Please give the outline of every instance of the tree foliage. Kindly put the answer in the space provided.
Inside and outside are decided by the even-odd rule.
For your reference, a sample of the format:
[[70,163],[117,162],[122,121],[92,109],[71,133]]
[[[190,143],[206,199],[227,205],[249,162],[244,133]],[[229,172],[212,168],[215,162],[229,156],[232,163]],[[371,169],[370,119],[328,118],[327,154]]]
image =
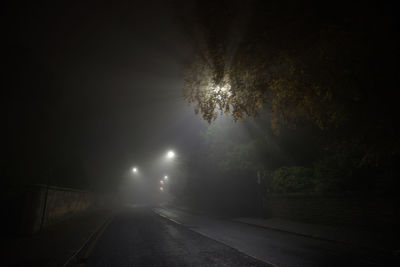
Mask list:
[[303,167],[299,167],[283,167],[276,170],[272,173],[269,178],[271,179],[267,189],[268,191],[276,193],[289,193],[308,192],[312,192],[314,186],[312,181],[314,180],[310,179],[312,176],[312,169]]
[[337,2],[333,5],[311,1],[244,1],[218,1],[214,2],[196,1],[187,18],[182,20],[188,37],[193,45],[193,59],[185,65],[183,95],[186,100],[194,105],[196,113],[200,113],[209,122],[216,119],[219,113],[229,113],[235,120],[255,117],[261,112],[270,112],[270,124],[275,134],[280,134],[283,128],[295,128],[302,123],[307,122],[334,136],[334,144],[349,140],[364,147],[365,153],[362,162],[381,162],[392,153],[399,153],[398,123],[393,118],[396,111],[396,103],[393,99],[393,91],[398,87],[398,77],[396,67],[398,56],[396,32],[396,24],[386,15],[387,9],[372,2],[363,2],[363,5]]

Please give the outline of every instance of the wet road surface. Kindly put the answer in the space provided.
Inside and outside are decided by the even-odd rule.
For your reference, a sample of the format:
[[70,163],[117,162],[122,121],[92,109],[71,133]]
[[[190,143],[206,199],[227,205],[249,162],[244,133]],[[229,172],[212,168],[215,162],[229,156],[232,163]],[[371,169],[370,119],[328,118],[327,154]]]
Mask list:
[[152,209],[148,207],[127,207],[117,214],[89,244],[80,254],[78,258],[78,266],[395,266],[390,259],[376,251],[370,251],[341,244],[266,229],[226,220],[188,213],[183,211],[159,207]]
[[182,225],[187,228],[218,241],[263,261],[276,266],[354,266],[400,266],[399,257],[394,257],[389,253],[374,249],[364,248],[344,243],[335,242],[308,237],[261,227],[248,225],[228,219],[224,219],[186,211],[170,207],[155,207],[153,210],[161,216],[165,217]]
[[143,208],[127,208],[117,215],[113,219],[98,239],[92,250],[85,253],[89,253],[88,258],[81,260],[81,265],[86,266],[270,266],[265,263],[252,258],[232,248],[187,229],[184,227],[159,216],[149,209]]

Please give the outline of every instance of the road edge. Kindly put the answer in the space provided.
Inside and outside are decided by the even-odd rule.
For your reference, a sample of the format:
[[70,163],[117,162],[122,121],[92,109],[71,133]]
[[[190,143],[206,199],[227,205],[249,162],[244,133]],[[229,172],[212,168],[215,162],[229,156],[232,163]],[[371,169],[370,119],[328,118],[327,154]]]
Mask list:
[[[86,260],[86,259],[88,255],[92,250],[98,239],[113,219],[114,217],[114,213],[110,214],[112,215],[107,216],[104,220],[92,233],[86,240],[68,259],[63,265],[63,267],[82,266]],[[81,256],[85,256],[86,258],[85,258]]]
[[229,247],[234,250],[240,253],[252,258],[256,260],[264,263],[269,265],[273,267],[278,267],[278,266],[270,262],[260,259],[257,257],[253,255],[251,255],[245,252],[226,243],[220,240],[214,238],[208,235],[197,231],[193,228],[189,227],[187,227],[183,224],[180,222],[168,217],[168,216],[165,215],[160,213],[161,212],[156,211],[156,208],[152,208],[151,210],[156,214],[161,217],[174,223],[186,228],[187,229],[198,234],[222,244]]

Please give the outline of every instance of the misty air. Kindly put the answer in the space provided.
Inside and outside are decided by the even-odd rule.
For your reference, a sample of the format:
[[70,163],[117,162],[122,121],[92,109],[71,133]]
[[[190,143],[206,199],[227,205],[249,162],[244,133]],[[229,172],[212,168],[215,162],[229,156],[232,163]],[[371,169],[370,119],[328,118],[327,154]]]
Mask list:
[[4,257],[2,266],[116,266],[400,266],[400,169],[400,122],[397,114],[399,89],[399,4],[395,1],[229,0],[36,1],[5,1],[1,3],[2,53],[2,150],[1,171],[4,205],[2,235]]

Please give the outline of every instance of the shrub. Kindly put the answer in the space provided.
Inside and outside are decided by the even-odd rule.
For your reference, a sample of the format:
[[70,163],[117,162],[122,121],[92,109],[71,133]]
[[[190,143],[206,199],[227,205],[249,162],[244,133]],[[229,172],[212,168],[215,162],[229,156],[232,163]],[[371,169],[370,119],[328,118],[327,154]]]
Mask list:
[[276,170],[272,172],[270,185],[270,192],[279,193],[285,193],[306,192],[310,192],[314,190],[313,171],[309,168],[297,166],[291,167],[283,167]]

